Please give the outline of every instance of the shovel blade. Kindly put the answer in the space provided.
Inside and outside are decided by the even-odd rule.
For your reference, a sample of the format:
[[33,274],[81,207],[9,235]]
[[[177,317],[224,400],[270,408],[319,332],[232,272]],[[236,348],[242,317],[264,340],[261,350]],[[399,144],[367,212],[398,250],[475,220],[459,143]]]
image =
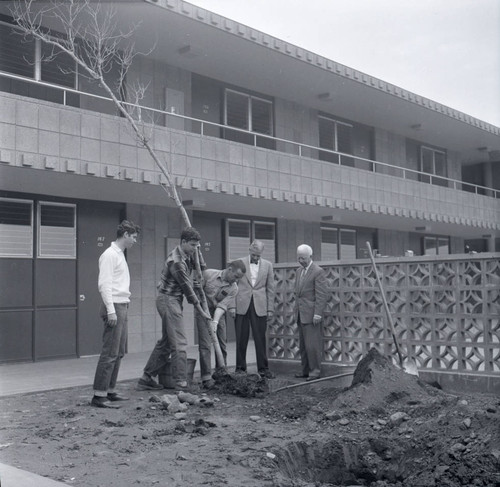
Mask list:
[[418,377],[419,375],[418,369],[416,364],[415,361],[410,359],[410,360],[405,361],[403,369],[407,373]]

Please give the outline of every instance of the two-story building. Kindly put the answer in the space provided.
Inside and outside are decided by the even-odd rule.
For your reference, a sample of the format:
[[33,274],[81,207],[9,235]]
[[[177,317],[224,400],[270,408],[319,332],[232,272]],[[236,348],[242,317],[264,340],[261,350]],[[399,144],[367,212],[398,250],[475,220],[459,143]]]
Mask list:
[[[209,267],[222,268],[228,260],[246,255],[249,243],[254,237],[266,242],[264,257],[275,262],[294,262],[297,244],[310,243],[317,261],[333,261],[366,257],[366,240],[382,255],[401,256],[410,250],[416,255],[500,250],[500,129],[461,112],[181,0],[105,1],[105,6],[115,6],[118,27],[137,23],[136,50],[150,54],[138,56],[127,74],[127,84],[142,83],[148,88],[135,117],[150,135],[152,145],[171,172],[195,227],[202,233],[204,254]],[[35,39],[18,35],[7,2],[0,3],[0,278],[0,362],[89,355],[99,352],[101,327],[98,317],[97,258],[115,236],[116,224],[125,217],[143,226],[140,244],[127,253],[132,279],[128,351],[150,351],[162,330],[154,305],[158,275],[168,251],[177,243],[183,221],[164,191],[161,172],[101,88],[92,84],[65,54],[54,56],[50,47]],[[56,24],[47,26],[55,36],[60,30]],[[191,343],[195,344],[194,326],[189,326]],[[123,101],[135,102],[123,91]]]

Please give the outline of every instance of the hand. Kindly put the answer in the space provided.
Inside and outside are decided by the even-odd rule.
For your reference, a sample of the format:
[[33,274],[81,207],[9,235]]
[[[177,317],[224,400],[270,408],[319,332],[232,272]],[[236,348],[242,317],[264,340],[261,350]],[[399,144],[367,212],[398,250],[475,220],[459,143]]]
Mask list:
[[205,318],[207,320],[212,321],[212,318],[210,314],[206,312],[202,309],[201,309],[200,313],[202,314],[203,318]]
[[108,314],[106,323],[110,326],[112,327],[116,326],[117,322],[117,317],[116,313],[111,313],[113,314]]
[[318,325],[320,324],[322,319],[320,315],[314,315],[313,319],[313,323],[314,325]]
[[209,323],[209,325],[211,328],[212,333],[215,334],[217,333],[218,323],[216,321],[212,320],[210,320]]
[[236,311],[235,309],[232,309],[228,310],[228,315],[233,319],[235,319],[236,315]]

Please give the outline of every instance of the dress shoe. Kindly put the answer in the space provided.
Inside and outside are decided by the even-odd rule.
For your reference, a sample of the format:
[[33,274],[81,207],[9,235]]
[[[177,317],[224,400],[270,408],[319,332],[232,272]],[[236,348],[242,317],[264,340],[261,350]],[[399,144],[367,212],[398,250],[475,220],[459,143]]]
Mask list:
[[139,390],[159,390],[163,389],[163,386],[155,381],[153,378],[148,378],[147,380],[142,378],[141,377],[138,381],[137,388]]
[[112,408],[116,409],[120,408],[120,406],[112,403],[107,397],[94,396],[91,401],[91,406],[99,408]]
[[122,401],[127,401],[130,399],[115,392],[112,393],[108,393],[107,395],[107,398],[108,400],[113,402]]
[[309,376],[310,375],[306,375],[301,373],[298,373],[294,375],[296,376],[294,377],[299,378],[308,378]]
[[310,376],[305,380],[308,381],[312,381],[316,380],[320,378],[320,376]]

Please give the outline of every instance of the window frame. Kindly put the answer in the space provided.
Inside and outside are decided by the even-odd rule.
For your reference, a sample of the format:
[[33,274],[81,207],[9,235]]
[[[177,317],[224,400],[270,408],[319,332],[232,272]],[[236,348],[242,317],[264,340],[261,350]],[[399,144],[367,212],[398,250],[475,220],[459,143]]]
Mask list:
[[22,255],[18,254],[0,254],[0,258],[9,258],[28,259],[32,259],[34,256],[34,201],[32,200],[16,198],[0,197],[0,201],[7,201],[19,203],[24,203],[29,204],[30,208],[30,239],[29,254]]
[[[224,108],[223,117],[224,125],[230,128],[245,131],[256,134],[273,137],[274,135],[274,118],[273,114],[274,106],[274,101],[261,97],[253,95],[230,88],[224,88]],[[228,103],[227,96],[229,92],[247,98],[247,129],[244,129],[228,124]],[[270,119],[269,123],[270,127],[270,133],[258,132],[254,130],[252,112],[252,100],[257,100],[261,102],[266,103],[270,106]]]
[[[422,182],[427,182],[432,184],[441,185],[447,186],[447,181],[443,181],[440,183],[440,178],[444,179],[448,179],[448,174],[447,153],[445,150],[439,149],[424,145],[420,145],[419,150],[419,169],[422,174],[420,178]],[[436,171],[436,154],[441,154],[444,159],[444,174],[438,174]],[[431,172],[424,170],[424,153],[427,151],[432,154],[432,165]]]
[[[450,255],[450,237],[426,235],[422,237],[422,255]],[[447,241],[447,253],[440,253],[439,250],[443,246],[440,246],[440,242],[445,240]],[[426,244],[428,242],[433,242],[435,246],[433,246],[435,253],[431,253],[427,252],[428,248]]]
[[[334,124],[334,145],[333,143],[334,148],[332,150],[339,152],[338,147],[338,125],[342,125],[351,129],[352,130],[354,129],[354,125],[350,123],[344,122],[328,116],[319,114],[318,119],[325,120]],[[353,155],[353,149],[351,146],[351,152],[346,154]],[[319,147],[326,150],[330,150],[329,149],[322,147],[318,144]],[[353,134],[351,132],[351,137]]]
[[[74,203],[67,203],[47,201],[40,201],[37,202],[37,258],[42,259],[72,260],[77,260],[77,205]],[[74,239],[73,255],[56,255],[52,254],[46,255],[42,253],[41,245],[42,241],[41,209],[45,205],[64,207],[70,207],[74,209],[73,219]]]
[[273,253],[274,259],[269,257],[269,255],[265,258],[273,263],[277,262],[276,241],[277,243],[276,222],[273,221],[249,218],[236,218],[230,217],[224,219],[225,223],[225,261],[228,261],[244,257],[244,255],[231,256],[229,240],[230,239],[229,230],[229,226],[231,222],[244,223],[248,223],[249,227],[249,234],[248,247],[255,238],[255,225],[258,224],[273,226],[274,232]]
[[[52,81],[43,81],[42,78],[42,69],[43,63],[42,52],[43,40],[33,37],[33,63],[31,76],[22,75],[15,73],[11,73],[23,78],[30,79],[37,81],[42,81],[50,85],[50,84],[64,88],[73,89],[78,90],[79,76],[78,63],[73,60],[74,64],[72,71],[73,81],[72,86],[69,86]],[[4,20],[0,20],[0,24],[16,30],[20,32],[19,36],[23,35],[20,27],[15,24],[8,22]],[[49,35],[50,38],[57,39],[57,37],[53,35]],[[5,71],[9,73],[12,71]],[[46,44],[49,47],[50,49],[50,45]],[[54,58],[57,58],[57,54]]]
[[358,252],[357,245],[358,235],[358,231],[355,229],[338,226],[331,226],[321,225],[320,229],[321,233],[321,260],[324,261],[322,244],[329,242],[323,242],[323,231],[329,231],[336,232],[336,241],[337,257],[333,260],[337,261],[341,261],[343,257],[342,254],[342,233],[348,232],[354,234],[354,259],[358,259]]

